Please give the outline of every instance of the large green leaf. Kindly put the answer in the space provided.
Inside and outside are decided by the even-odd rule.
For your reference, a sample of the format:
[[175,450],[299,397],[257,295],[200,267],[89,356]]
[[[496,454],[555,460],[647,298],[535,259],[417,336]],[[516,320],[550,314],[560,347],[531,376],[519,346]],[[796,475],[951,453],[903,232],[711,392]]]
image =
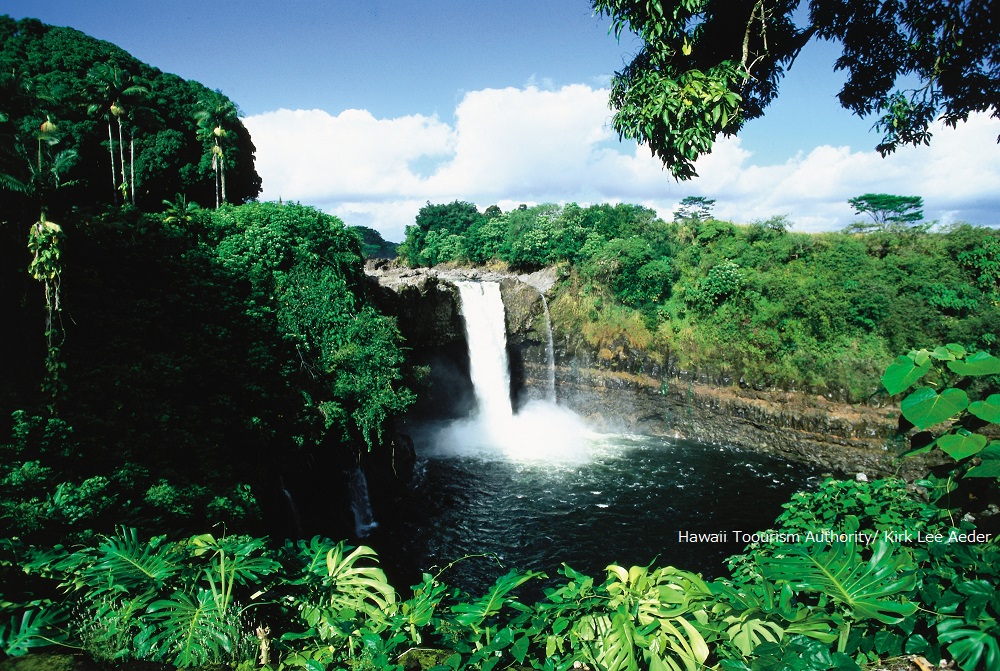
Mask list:
[[342,542],[327,552],[327,576],[323,582],[329,590],[329,605],[336,610],[348,609],[366,613],[372,619],[382,622],[396,601],[395,591],[388,581],[383,570],[374,566],[357,565],[362,559],[375,560],[378,555],[368,546],[360,546],[349,552]]
[[25,655],[35,649],[66,641],[67,635],[66,631],[57,628],[66,618],[66,613],[52,605],[38,610],[30,609],[23,612],[19,619],[16,615],[12,616],[8,625],[0,625],[0,648],[7,656],[14,657]]
[[762,567],[765,577],[789,583],[794,590],[824,593],[847,608],[855,618],[877,620],[886,624],[896,624],[916,611],[916,606],[912,603],[897,600],[897,596],[913,589],[916,584],[912,560],[909,555],[880,538],[874,543],[872,557],[865,563],[854,542],[835,542],[828,548],[818,543],[811,547],[791,546],[787,555],[763,559]]
[[974,467],[966,473],[966,477],[991,477],[1000,478],[1000,441],[993,441],[977,455],[981,460],[980,465]]
[[971,414],[983,420],[991,423],[1000,424],[1000,394],[991,394],[987,399],[973,402],[970,404],[968,409]]
[[965,390],[950,388],[946,389],[940,394],[928,387],[923,387],[908,395],[900,404],[901,412],[906,419],[921,431],[952,417],[968,407],[969,400]]
[[219,608],[219,599],[211,590],[201,589],[193,594],[176,592],[168,599],[160,599],[148,607],[147,620],[154,625],[148,632],[148,641],[140,642],[156,652],[159,661],[170,662],[180,667],[220,663],[228,661],[240,636],[239,622],[234,614]]
[[981,351],[966,357],[964,361],[950,361],[946,364],[951,371],[964,376],[974,376],[995,375],[1000,374],[1000,359],[986,352]]
[[[121,528],[117,536],[105,538],[96,551],[97,556],[80,573],[74,586],[79,589],[85,585],[90,588],[91,598],[103,592],[135,594],[145,592],[153,593],[162,589],[181,570],[174,544],[165,542],[165,536],[154,537],[146,541],[140,540],[136,528]],[[84,555],[93,551],[83,550]]]
[[537,577],[543,577],[543,574],[536,572],[520,572],[512,568],[506,575],[499,577],[485,595],[471,604],[461,603],[452,607],[452,611],[458,614],[454,620],[477,631],[489,617],[498,613],[510,600],[506,597],[510,592],[526,582]]
[[966,430],[959,430],[958,432],[941,436],[936,442],[939,447],[956,461],[960,461],[976,454],[983,450],[987,443],[987,438],[979,434],[973,433]]
[[[967,624],[961,619],[954,618],[945,620],[938,624],[938,637],[940,642],[946,644],[949,652],[964,671],[974,671],[979,668],[990,670],[1000,669],[1000,644],[995,636],[977,626]],[[985,665],[980,667],[980,661],[985,661]]]
[[890,395],[895,395],[905,390],[925,375],[932,368],[932,362],[928,359],[921,365],[917,365],[911,356],[899,356],[886,369],[881,379],[883,385]]

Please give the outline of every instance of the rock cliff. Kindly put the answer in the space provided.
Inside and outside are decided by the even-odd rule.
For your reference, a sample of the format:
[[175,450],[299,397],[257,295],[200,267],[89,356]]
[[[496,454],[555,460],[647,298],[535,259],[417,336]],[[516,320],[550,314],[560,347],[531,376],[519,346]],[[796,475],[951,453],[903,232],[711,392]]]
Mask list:
[[499,280],[505,305],[512,392],[515,407],[544,396],[549,374],[547,351],[548,329],[553,328],[556,400],[583,416],[596,430],[631,432],[689,438],[711,443],[729,443],[781,455],[846,474],[862,472],[872,475],[902,474],[912,477],[923,473],[926,463],[899,459],[890,440],[898,413],[895,409],[848,405],[801,393],[746,389],[727,381],[673,367],[669,357],[660,362],[623,348],[610,358],[587,350],[582,338],[546,321],[543,295],[556,281],[552,273],[521,276],[471,269],[368,268],[371,281],[379,287],[380,305],[396,317],[416,364],[430,367],[418,414],[461,416],[469,410],[468,356],[455,279]]

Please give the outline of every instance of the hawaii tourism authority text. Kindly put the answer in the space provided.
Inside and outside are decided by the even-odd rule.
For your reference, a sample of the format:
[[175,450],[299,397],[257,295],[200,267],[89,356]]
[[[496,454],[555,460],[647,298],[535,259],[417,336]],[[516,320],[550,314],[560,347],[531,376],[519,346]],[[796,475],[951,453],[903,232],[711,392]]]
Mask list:
[[707,533],[681,530],[677,532],[679,543],[763,543],[801,544],[806,543],[852,543],[864,545],[872,545],[880,538],[889,543],[984,543],[992,540],[992,534],[973,531],[964,532],[954,529],[947,533],[927,533],[909,530],[901,531],[892,531],[884,530],[873,533],[855,532],[844,533],[829,529],[801,533],[767,532],[750,532],[739,530],[718,531]]

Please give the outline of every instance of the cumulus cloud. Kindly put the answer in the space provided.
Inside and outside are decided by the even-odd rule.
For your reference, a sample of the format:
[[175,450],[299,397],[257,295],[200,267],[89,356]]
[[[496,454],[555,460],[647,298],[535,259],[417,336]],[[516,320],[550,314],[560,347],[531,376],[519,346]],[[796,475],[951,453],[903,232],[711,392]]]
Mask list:
[[553,202],[634,202],[653,207],[666,219],[684,196],[697,195],[717,199],[716,214],[742,223],[785,213],[800,231],[837,229],[856,219],[846,199],[870,191],[924,196],[926,217],[949,222],[957,219],[1000,225],[1000,151],[995,143],[1000,124],[984,115],[975,115],[956,129],[938,128],[930,147],[904,148],[884,160],[873,151],[826,145],[810,148],[779,164],[758,164],[737,138],[718,141],[713,152],[697,161],[698,179],[678,184],[645,149],[630,142],[620,143],[611,128],[606,89],[582,84],[542,89],[530,84],[522,88],[489,89],[467,92],[456,107],[453,124],[420,114],[381,120],[363,110],[346,110],[334,115],[322,110],[280,110],[244,119],[257,148],[258,169],[264,181],[263,198],[293,200],[323,208],[350,223],[371,226],[397,242],[425,202],[471,201],[478,205]]

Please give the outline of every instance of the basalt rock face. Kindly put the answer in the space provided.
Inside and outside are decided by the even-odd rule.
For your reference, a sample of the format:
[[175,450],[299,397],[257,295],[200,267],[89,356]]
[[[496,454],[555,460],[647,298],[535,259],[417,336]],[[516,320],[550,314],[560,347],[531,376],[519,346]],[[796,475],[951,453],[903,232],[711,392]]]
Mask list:
[[[627,343],[608,351],[593,351],[581,334],[569,333],[554,325],[556,395],[558,402],[578,412],[595,430],[639,433],[695,439],[703,442],[734,444],[791,458],[844,474],[919,476],[926,472],[927,462],[899,459],[890,443],[897,413],[893,409],[841,404],[817,395],[741,388],[723,374],[680,370],[667,355],[662,362],[645,353],[631,350]],[[546,345],[549,334],[542,295],[552,287],[553,277],[513,276],[475,270],[397,269],[387,272],[368,272],[380,287],[382,308],[398,317],[400,329],[413,353],[412,361],[431,367],[428,386],[434,407],[442,403],[442,386],[449,386],[450,415],[465,416],[472,396],[463,323],[454,280],[499,280],[505,306],[508,349],[514,407],[545,396],[549,370]]]
[[517,410],[530,400],[545,399],[548,370],[548,357],[546,349],[550,325],[546,318],[542,295],[538,289],[516,278],[510,277],[501,281],[500,287],[505,309],[505,320],[507,332],[507,348],[510,367],[513,407]]
[[451,282],[443,280],[437,274],[421,269],[413,270],[381,264],[368,269],[374,303],[385,313],[395,316],[406,348],[408,362],[418,372],[414,383],[418,401],[410,412],[412,416],[422,418],[456,418],[465,416],[470,412],[473,395],[469,372],[468,346],[461,314],[457,287]]

